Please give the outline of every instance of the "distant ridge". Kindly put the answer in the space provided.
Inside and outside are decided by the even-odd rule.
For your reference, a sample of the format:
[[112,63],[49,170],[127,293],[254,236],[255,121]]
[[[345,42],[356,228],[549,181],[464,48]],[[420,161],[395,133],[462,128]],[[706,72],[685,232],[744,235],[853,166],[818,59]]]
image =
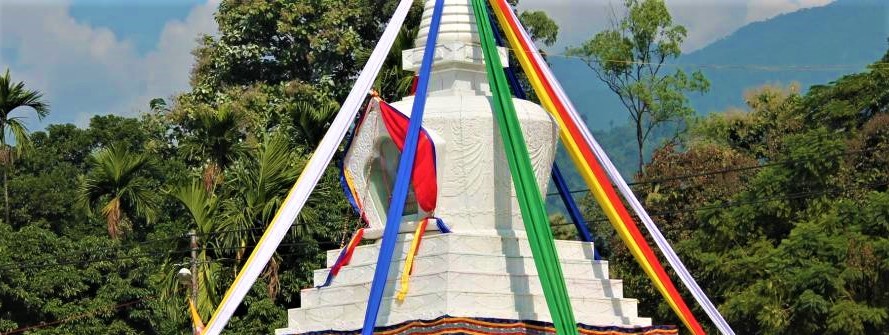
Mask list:
[[679,63],[698,64],[728,64],[745,66],[756,65],[765,67],[756,71],[748,68],[726,69],[702,69],[712,83],[712,92],[704,97],[693,99],[693,104],[700,113],[721,111],[730,106],[743,106],[742,92],[746,89],[768,83],[781,83],[800,82],[803,90],[812,85],[827,83],[847,74],[861,71],[869,64],[877,60],[889,46],[889,1],[863,0],[840,0],[825,6],[805,9],[781,15],[766,21],[752,23],[740,29],[731,35],[695,52],[682,56]]
[[[768,20],[752,23],[741,28],[732,34],[690,54],[684,55],[673,62],[694,69],[700,68],[711,82],[711,91],[705,95],[690,96],[693,107],[701,114],[723,111],[732,106],[743,106],[743,92],[747,89],[769,83],[787,84],[799,81],[803,90],[812,85],[827,83],[847,74],[858,72],[879,58],[889,46],[889,0],[839,0],[825,6],[805,9],[777,16]],[[626,123],[628,119],[618,100],[581,61],[555,56],[550,58],[554,71],[581,112],[585,114],[592,129],[602,130]]]

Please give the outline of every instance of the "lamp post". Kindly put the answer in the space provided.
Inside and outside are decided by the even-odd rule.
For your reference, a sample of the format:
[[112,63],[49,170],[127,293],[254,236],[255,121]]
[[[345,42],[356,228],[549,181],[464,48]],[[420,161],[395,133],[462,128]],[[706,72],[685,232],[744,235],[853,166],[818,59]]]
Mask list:
[[191,294],[192,302],[197,305],[198,288],[198,284],[196,275],[198,270],[197,267],[197,250],[198,252],[197,236],[195,230],[190,230],[189,232],[191,252],[191,256],[190,260],[191,270],[192,275],[191,278],[191,287],[192,291]]
[[[195,274],[197,273],[197,252],[198,248],[197,241],[197,236],[194,230],[192,230],[187,234],[190,238],[191,255],[190,262],[190,268],[182,268],[178,271],[177,276],[182,284],[188,286],[190,289],[190,293],[189,300],[190,304],[196,306],[197,304],[198,288],[197,278]],[[199,334],[203,330],[198,329],[193,319],[192,322],[192,326],[193,334]]]

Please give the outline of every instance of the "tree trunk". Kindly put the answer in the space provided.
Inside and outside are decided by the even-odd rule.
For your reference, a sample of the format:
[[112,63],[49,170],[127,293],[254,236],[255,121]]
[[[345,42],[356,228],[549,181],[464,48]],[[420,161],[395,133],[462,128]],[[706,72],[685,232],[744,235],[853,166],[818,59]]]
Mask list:
[[644,145],[644,141],[642,131],[642,126],[641,121],[636,122],[636,135],[637,139],[638,157],[638,170],[637,172],[641,175],[643,171],[644,163],[644,157],[643,153]]
[[[10,211],[8,189],[8,175],[10,167],[13,165],[13,155],[12,148],[6,144],[5,137],[5,126],[0,127],[0,164],[2,164],[3,176],[4,202],[4,222],[11,226],[10,217]],[[5,124],[5,120],[3,120],[1,124]]]
[[3,183],[4,193],[5,209],[4,207],[5,213],[5,223],[11,226],[10,217],[9,201],[8,188],[8,182],[7,178],[8,172],[8,166],[4,165],[3,170]]

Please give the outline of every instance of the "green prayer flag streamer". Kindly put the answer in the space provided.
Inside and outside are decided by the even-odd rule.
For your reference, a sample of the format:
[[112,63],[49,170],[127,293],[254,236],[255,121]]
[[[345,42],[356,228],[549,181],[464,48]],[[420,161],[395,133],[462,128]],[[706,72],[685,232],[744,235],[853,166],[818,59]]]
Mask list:
[[510,171],[516,191],[517,197],[535,264],[549,311],[558,334],[573,335],[578,334],[577,325],[575,320],[556,249],[553,236],[549,226],[544,202],[536,180],[529,154],[515,109],[509,87],[494,39],[492,27],[488,19],[488,11],[485,0],[472,0],[473,7],[485,61],[487,75],[493,96],[494,114],[503,142]]

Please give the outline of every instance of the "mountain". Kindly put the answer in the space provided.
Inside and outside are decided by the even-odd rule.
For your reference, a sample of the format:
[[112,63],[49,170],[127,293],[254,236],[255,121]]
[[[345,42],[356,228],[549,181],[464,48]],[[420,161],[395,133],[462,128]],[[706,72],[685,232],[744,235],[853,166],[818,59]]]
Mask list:
[[[789,84],[797,81],[803,90],[813,85],[828,83],[846,74],[859,72],[882,55],[889,45],[889,0],[839,0],[826,6],[804,9],[745,26],[728,36],[705,47],[670,62],[692,70],[700,69],[711,82],[711,90],[704,95],[695,94],[689,97],[694,108],[701,114],[722,111],[730,107],[744,106],[743,92],[747,89],[769,83]],[[554,56],[549,59],[556,75],[593,130],[606,130],[627,122],[627,115],[617,98],[596,78],[594,73],[580,60]]]
[[692,100],[697,110],[704,113],[724,110],[727,106],[743,106],[742,92],[748,88],[768,83],[784,83],[799,82],[802,89],[818,84],[828,83],[846,74],[858,72],[881,57],[889,44],[889,2],[868,0],[848,0],[835,2],[826,6],[806,9],[776,17],[771,20],[749,24],[728,37],[718,41],[696,52],[681,57],[680,62],[690,64],[728,64],[726,68],[706,68],[702,70],[712,83],[712,93]]

